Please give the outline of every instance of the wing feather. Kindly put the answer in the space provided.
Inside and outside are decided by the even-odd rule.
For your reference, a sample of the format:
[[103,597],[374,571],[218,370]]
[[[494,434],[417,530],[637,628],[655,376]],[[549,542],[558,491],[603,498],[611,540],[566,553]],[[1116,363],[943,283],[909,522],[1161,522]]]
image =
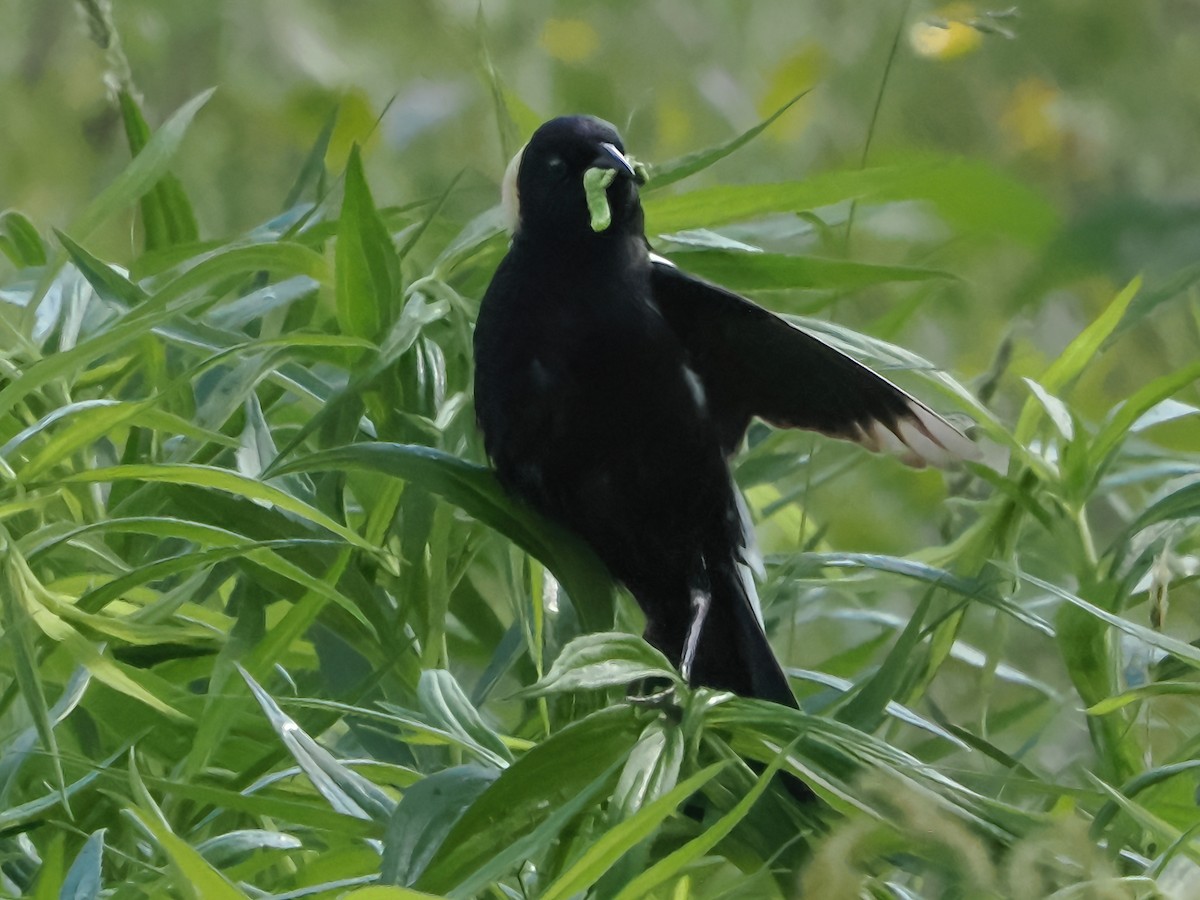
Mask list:
[[854,441],[875,452],[893,453],[912,466],[945,466],[958,459],[979,459],[979,450],[967,436],[936,412],[864,365],[741,296],[689,275],[661,258],[654,258],[652,265],[654,297],[662,313],[688,350],[693,368],[702,381],[710,410],[720,428],[724,449],[730,454],[737,448],[752,417],[757,416],[774,425],[812,430],[837,438]]

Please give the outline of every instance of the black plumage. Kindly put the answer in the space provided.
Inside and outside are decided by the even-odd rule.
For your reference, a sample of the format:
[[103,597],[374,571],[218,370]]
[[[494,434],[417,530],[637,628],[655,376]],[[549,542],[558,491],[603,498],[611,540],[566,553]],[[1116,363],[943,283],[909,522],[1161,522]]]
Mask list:
[[[780,426],[808,428],[880,449],[899,450],[914,464],[973,453],[973,444],[936,414],[872,371],[748,300],[684,273],[648,250],[638,192],[640,178],[613,127],[592,117],[556,118],[541,127],[509,169],[505,200],[513,221],[513,241],[482,301],[475,334],[475,403],[487,453],[506,489],[582,537],[633,595],[646,615],[646,638],[677,664],[688,681],[795,706],[794,695],[767,641],[746,567],[747,527],[727,463],[754,416]],[[589,168],[616,172],[606,191],[611,223],[594,225],[583,185]]]

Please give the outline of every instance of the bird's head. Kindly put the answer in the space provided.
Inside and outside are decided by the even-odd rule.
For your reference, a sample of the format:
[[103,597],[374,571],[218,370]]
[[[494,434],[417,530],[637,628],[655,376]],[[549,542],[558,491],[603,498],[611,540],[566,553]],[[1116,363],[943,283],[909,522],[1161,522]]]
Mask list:
[[642,234],[643,222],[637,187],[645,181],[643,168],[626,156],[620,136],[611,124],[590,116],[568,116],[552,119],[541,126],[508,166],[502,188],[502,202],[511,232],[556,242],[585,240],[593,236]]

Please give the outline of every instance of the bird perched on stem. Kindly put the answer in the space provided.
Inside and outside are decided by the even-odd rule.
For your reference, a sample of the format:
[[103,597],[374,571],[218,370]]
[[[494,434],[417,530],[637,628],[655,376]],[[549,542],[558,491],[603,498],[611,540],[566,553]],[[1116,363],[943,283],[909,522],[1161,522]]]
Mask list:
[[645,638],[677,665],[686,681],[796,707],[786,675],[770,649],[748,572],[748,523],[727,463],[756,415],[775,426],[806,428],[900,454],[917,466],[976,455],[974,445],[948,422],[881,376],[746,299],[687,274],[649,251],[638,190],[644,178],[612,126],[590,116],[554,118],[539,128],[507,170],[503,200],[511,220],[512,242],[482,301],[474,338],[476,411],[488,454],[504,488],[583,538],[641,606],[646,618]]

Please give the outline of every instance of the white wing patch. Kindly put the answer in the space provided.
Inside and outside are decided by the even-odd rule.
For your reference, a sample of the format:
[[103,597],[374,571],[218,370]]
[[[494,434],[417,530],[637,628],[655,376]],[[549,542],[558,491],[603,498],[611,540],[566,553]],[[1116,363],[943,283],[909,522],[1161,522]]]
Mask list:
[[707,396],[702,382],[699,376],[689,367],[685,365],[683,369],[684,378],[689,388],[696,406],[699,411],[705,411],[707,407]]
[[947,420],[911,397],[907,397],[907,409],[892,428],[880,421],[873,421],[865,426],[859,426],[857,442],[872,451],[894,454],[907,464],[920,469],[929,464],[941,468],[960,460],[981,460],[980,448]]

